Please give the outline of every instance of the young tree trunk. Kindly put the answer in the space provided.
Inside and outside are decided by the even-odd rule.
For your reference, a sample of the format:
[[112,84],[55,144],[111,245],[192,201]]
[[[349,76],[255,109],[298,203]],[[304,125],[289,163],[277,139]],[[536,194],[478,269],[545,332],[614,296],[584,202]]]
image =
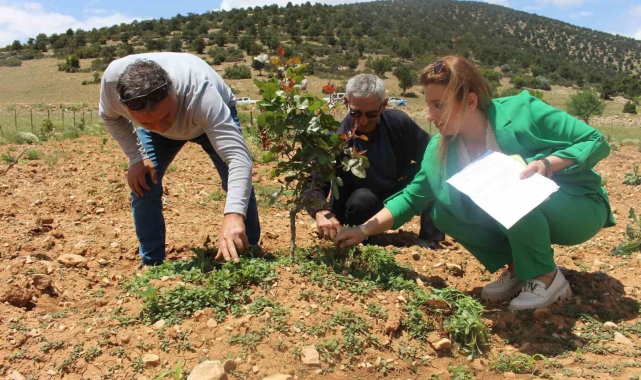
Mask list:
[[294,209],[290,211],[290,256],[293,261],[294,257],[295,247],[296,231],[296,224],[295,226],[297,212],[298,213],[301,209],[300,205]]

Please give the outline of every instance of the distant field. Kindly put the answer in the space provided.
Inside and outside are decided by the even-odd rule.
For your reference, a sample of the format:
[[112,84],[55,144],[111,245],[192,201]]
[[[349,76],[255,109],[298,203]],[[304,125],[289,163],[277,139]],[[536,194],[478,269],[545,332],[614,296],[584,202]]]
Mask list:
[[[76,109],[76,121],[78,123],[84,109],[86,123],[96,123],[100,121],[97,114],[99,91],[99,84],[81,85],[82,81],[92,81],[93,73],[65,73],[57,70],[58,59],[48,58],[23,62],[23,67],[0,67],[0,126],[5,132],[17,130],[24,131],[30,131],[32,123],[31,113],[33,110],[33,124],[36,131],[43,120],[47,118],[47,108],[51,119],[58,128],[73,126],[73,115],[71,109]],[[616,98],[611,101],[607,101],[604,116],[594,120],[593,124],[623,138],[641,138],[641,115],[632,116],[621,114],[626,99]],[[406,95],[408,107],[403,108],[415,121],[429,132],[434,133],[436,129],[427,121],[423,97],[420,86],[413,86]],[[544,100],[556,107],[564,109],[569,98],[576,90],[568,87],[553,86],[552,91],[544,91]],[[238,96],[248,96],[254,99],[260,98],[257,89],[252,80],[226,80]],[[329,81],[315,76],[309,76],[308,92],[318,97],[325,97],[321,92],[321,87]],[[400,96],[401,92],[396,79],[390,72],[384,79],[389,96]],[[511,87],[508,79],[504,78],[501,83],[501,91]],[[335,112],[337,118],[342,118],[346,112],[342,107]],[[256,111],[245,107],[249,121],[249,112],[255,118]],[[345,83],[346,79],[336,79],[331,82],[340,85]],[[258,76],[258,71],[253,71],[254,78],[266,79],[266,75]],[[87,67],[91,60],[81,60],[81,67]]]

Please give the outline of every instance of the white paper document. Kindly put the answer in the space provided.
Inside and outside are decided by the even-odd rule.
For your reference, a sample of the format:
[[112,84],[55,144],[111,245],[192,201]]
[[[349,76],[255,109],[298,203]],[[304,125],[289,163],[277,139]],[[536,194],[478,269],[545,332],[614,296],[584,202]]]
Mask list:
[[488,151],[485,155],[470,164],[458,173],[451,177],[447,182],[463,193],[467,195],[482,209],[508,229],[545,200],[553,193],[559,189],[558,185],[553,181],[539,174],[535,174],[525,179],[520,179],[519,175],[525,168],[516,161],[503,153]]

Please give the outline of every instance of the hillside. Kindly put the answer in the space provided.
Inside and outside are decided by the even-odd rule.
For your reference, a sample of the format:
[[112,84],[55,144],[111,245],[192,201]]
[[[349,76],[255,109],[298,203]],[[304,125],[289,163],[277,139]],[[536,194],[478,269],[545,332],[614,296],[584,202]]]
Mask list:
[[451,53],[465,55],[488,67],[501,66],[507,75],[522,74],[546,77],[553,84],[597,85],[611,94],[621,94],[631,98],[641,95],[641,41],[579,27],[551,19],[486,3],[443,0],[406,0],[402,1],[383,1],[335,6],[307,3],[300,6],[269,6],[199,14],[178,15],[169,19],[149,20],[87,31],[79,30],[50,35],[39,34],[23,45],[18,42],[4,48],[0,65],[19,65],[20,61],[48,55],[65,58],[72,54],[96,60],[91,69],[99,71],[115,58],[136,52],[161,50],[188,51],[206,54],[213,64],[229,61],[241,61],[264,52],[272,54],[279,45],[283,45],[287,56],[299,56],[310,63],[310,74],[336,73],[340,71],[347,76],[355,69],[374,68],[373,60],[390,57],[389,67],[404,63],[419,68],[436,56]]

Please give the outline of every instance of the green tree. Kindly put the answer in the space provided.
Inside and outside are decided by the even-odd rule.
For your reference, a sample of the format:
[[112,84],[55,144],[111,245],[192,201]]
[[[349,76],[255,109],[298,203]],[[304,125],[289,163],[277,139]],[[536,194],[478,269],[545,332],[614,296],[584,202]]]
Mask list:
[[392,67],[392,63],[389,57],[384,57],[382,58],[378,58],[373,60],[371,64],[371,67],[374,72],[378,75],[384,78],[385,72],[390,71]]
[[196,52],[198,54],[203,54],[203,53],[205,46],[206,46],[203,38],[197,38],[195,39],[194,39],[191,45],[192,50]]
[[169,46],[169,50],[172,52],[181,52],[182,50],[182,39],[179,37],[173,36],[170,41]]
[[[310,94],[302,94],[300,88],[306,68],[297,57],[291,59],[288,66],[282,58],[273,66],[286,67],[275,76],[283,79],[272,78],[267,81],[253,80],[264,98],[257,104],[263,111],[257,116],[257,123],[261,132],[263,147],[276,156],[278,161],[272,173],[274,177],[285,176],[283,184],[293,191],[286,201],[289,206],[290,226],[290,256],[294,257],[296,230],[296,215],[306,207],[318,207],[313,190],[327,183],[332,183],[332,197],[338,198],[342,180],[336,177],[337,158],[344,154],[341,167],[346,171],[350,171],[359,178],[365,178],[365,170],[369,166],[369,162],[362,152],[348,148],[348,142],[358,136],[350,133],[342,136],[336,133],[340,124],[330,113],[331,109],[337,106],[316,98]],[[282,187],[273,197],[274,202],[283,189]]]
[[571,96],[571,97],[567,104],[568,113],[582,120],[587,124],[589,124],[589,118],[596,115],[602,115],[605,105],[598,95],[587,89],[582,91]]
[[254,59],[252,62],[252,63],[251,67],[256,70],[259,70],[259,76],[263,75],[262,74],[262,70],[265,66],[265,62],[259,59],[254,58]]
[[400,64],[396,68],[393,73],[399,81],[399,86],[402,90],[402,94],[405,95],[406,90],[412,87],[417,81],[417,76],[415,72],[408,66]]
[[11,50],[14,51],[20,51],[23,49],[23,45],[18,40],[14,40],[11,46]]

